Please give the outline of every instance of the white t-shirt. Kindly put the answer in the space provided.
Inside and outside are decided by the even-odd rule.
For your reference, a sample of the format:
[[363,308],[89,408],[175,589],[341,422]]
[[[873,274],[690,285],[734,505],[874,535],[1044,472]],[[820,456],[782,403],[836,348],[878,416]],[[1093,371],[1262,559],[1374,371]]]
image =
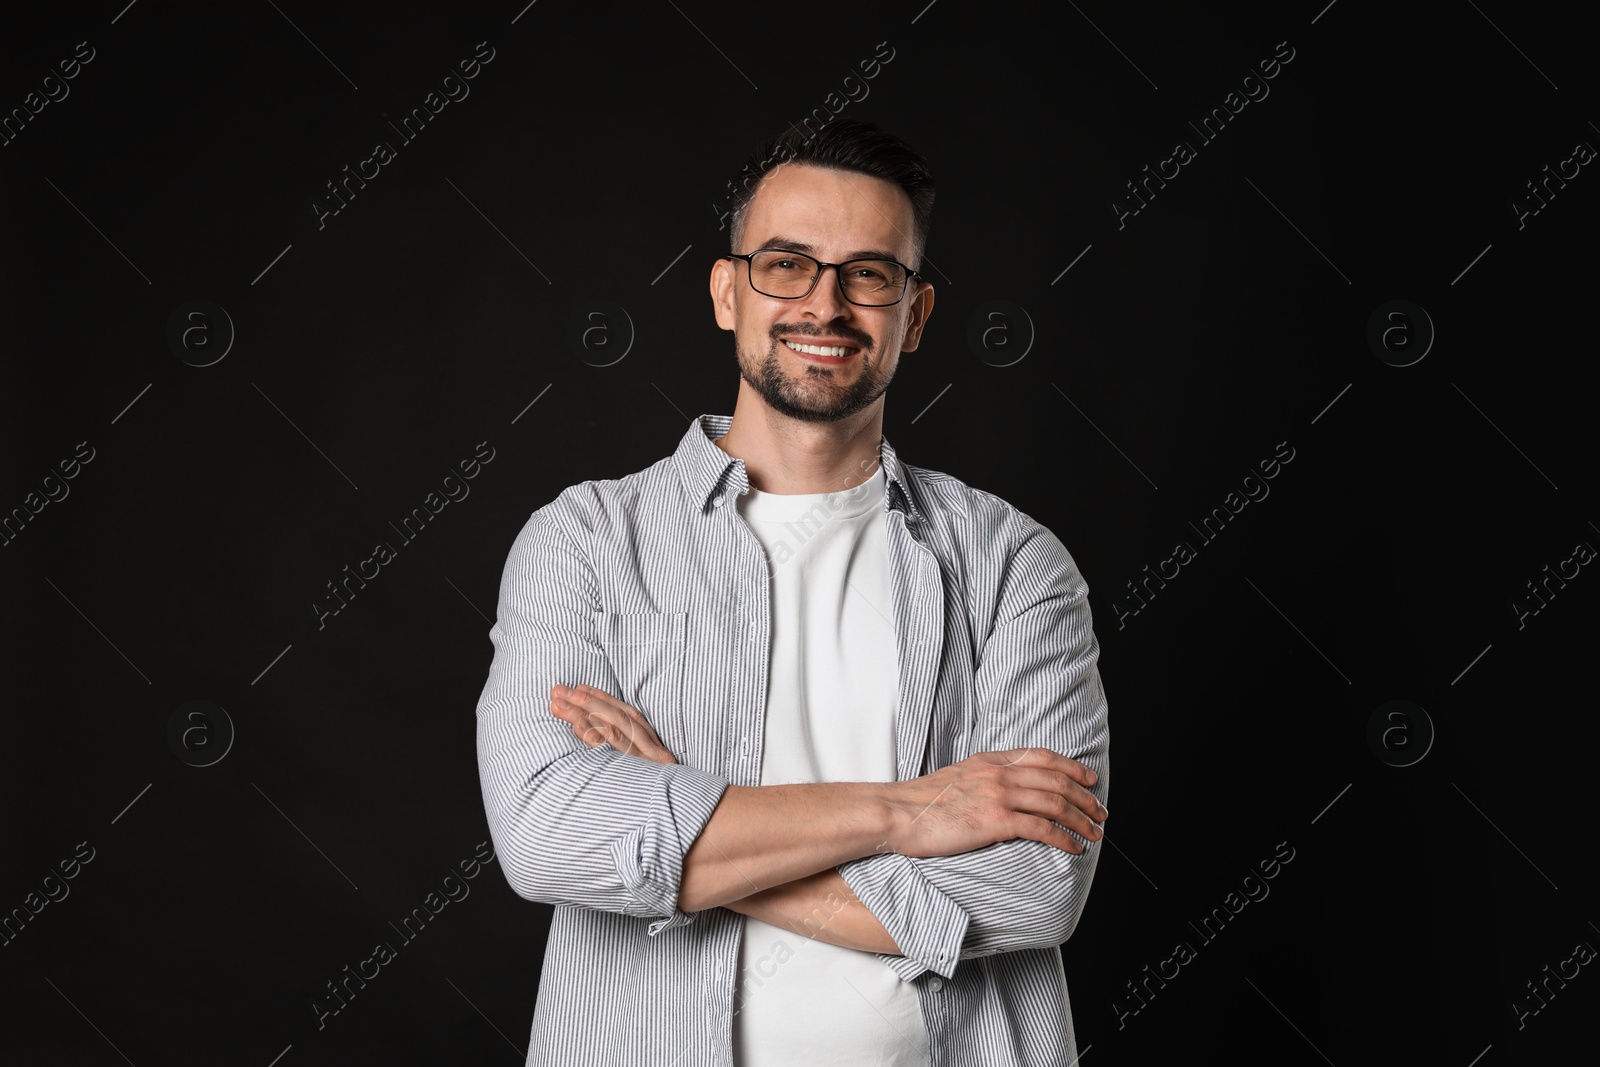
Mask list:
[[[858,487],[833,493],[789,495],[751,491],[736,499],[738,510],[766,551],[771,575],[771,648],[761,774],[761,785],[842,781],[895,781],[894,713],[899,690],[885,527],[886,480],[882,468]],[[929,1059],[929,1041],[916,987],[898,977],[872,952],[843,948],[746,916],[734,1000],[733,1038],[735,1067],[922,1067]]]

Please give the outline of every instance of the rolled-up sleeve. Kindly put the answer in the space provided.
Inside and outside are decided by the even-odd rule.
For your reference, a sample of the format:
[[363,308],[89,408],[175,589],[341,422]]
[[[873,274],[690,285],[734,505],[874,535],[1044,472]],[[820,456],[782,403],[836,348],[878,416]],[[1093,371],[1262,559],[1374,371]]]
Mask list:
[[684,857],[730,784],[726,778],[681,764],[664,765],[619,752],[607,744],[591,748],[573,736],[570,725],[549,711],[552,685],[589,685],[621,698],[619,683],[600,643],[596,619],[601,607],[597,575],[575,538],[552,513],[563,497],[530,517],[513,544],[501,580],[497,616],[490,635],[494,650],[489,676],[477,706],[477,752],[484,803],[497,858],[513,890],[529,901],[577,906],[659,920],[649,925],[651,935],[691,922],[695,916],[677,909]]
[[[1107,705],[1097,670],[1098,645],[1092,631],[1087,585],[1062,543],[1048,529],[1019,512],[1012,513],[999,543],[1017,545],[1004,565],[993,628],[978,653],[973,689],[977,707],[971,752],[1040,746],[1080,761],[1099,775],[1091,791],[1104,805],[1109,781],[1109,733]],[[1083,910],[1101,849],[1097,842],[1078,855],[1029,839],[1016,839],[948,857],[918,858],[886,853],[850,861],[836,868],[868,910],[877,917],[905,955],[879,957],[907,981],[929,970],[952,978],[960,960],[1006,952],[1059,946],[1071,937]]]

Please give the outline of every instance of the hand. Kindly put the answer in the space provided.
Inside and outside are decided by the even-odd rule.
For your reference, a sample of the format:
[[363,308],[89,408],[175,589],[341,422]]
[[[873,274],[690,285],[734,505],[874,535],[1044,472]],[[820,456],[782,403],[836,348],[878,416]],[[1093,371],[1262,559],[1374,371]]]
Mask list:
[[1098,776],[1082,763],[1044,748],[1020,748],[997,752],[981,752],[923,777],[890,784],[889,795],[893,814],[891,834],[879,848],[919,859],[954,855],[1015,838],[1032,839],[1077,854],[1087,850],[1060,823],[1088,839],[1097,841],[1104,833],[1096,823],[1106,819],[1108,812],[1086,787],[1094,785]]
[[604,742],[621,752],[664,764],[675,764],[676,760],[638,710],[602,691],[589,686],[568,687],[552,686],[551,713],[569,723],[579,740],[595,748]]

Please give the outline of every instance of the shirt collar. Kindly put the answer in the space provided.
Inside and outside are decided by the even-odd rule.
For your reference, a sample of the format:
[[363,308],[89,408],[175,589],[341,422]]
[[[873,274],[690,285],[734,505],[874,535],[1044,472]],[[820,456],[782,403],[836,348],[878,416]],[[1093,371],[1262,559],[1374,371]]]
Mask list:
[[[743,495],[750,487],[744,460],[731,456],[715,444],[715,440],[725,435],[731,427],[732,415],[702,414],[692,421],[675,451],[673,458],[686,492],[702,514],[716,506],[713,500],[720,495]],[[907,522],[918,523],[924,518],[916,503],[911,472],[898,462],[895,451],[886,437],[881,437],[880,462],[886,478],[886,508],[899,510],[907,515]]]

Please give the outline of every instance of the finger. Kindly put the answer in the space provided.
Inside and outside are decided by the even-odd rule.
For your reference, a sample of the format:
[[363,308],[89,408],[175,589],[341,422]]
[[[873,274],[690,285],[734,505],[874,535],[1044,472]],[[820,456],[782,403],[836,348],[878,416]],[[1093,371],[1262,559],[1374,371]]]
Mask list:
[[1048,748],[1033,747],[1008,750],[1005,754],[1012,765],[1027,766],[1043,766],[1066,774],[1081,785],[1088,786],[1095,785],[1099,777],[1095,771],[1076,759],[1059,754]]
[[659,740],[643,713],[636,708],[602,691],[587,687],[577,687],[583,700],[583,706],[596,711],[609,712],[613,717],[613,721],[624,719],[642,729],[650,739]]
[[1006,770],[1004,780],[1006,787],[1020,788],[1056,794],[1078,810],[1082,810],[1093,822],[1103,822],[1108,816],[1108,810],[1091,791],[1078,784],[1071,776],[1063,772],[1043,766],[1014,765]]
[[609,693],[588,685],[572,687],[566,698],[568,702],[580,707],[597,707],[620,711],[624,709],[631,710],[628,705]]
[[1074,830],[1087,840],[1099,840],[1104,832],[1091,814],[1078,806],[1075,802],[1052,789],[1030,789],[1022,788],[1009,791],[1004,802],[1012,811],[1045,818]]
[[594,710],[578,713],[578,721],[584,725],[574,727],[576,733],[581,728],[584,732],[580,739],[594,747],[606,742],[619,752],[659,762],[666,762],[671,755],[655,739],[627,723],[616,721],[622,717],[620,712]]
[[1048,819],[1024,815],[1018,815],[1017,837],[1035,840],[1071,853],[1081,855],[1087,851],[1087,845]]
[[648,722],[638,710],[604,692],[587,687],[580,687],[567,702],[569,706],[578,708],[588,714],[604,716],[607,721],[631,729],[642,728],[654,737]]
[[619,722],[625,718],[624,712],[619,708],[614,707],[609,703],[596,699],[592,696],[577,699],[557,697],[552,699],[552,708],[564,717],[577,716],[602,718],[610,722]]
[[587,720],[580,720],[573,723],[573,731],[580,741],[591,747],[596,747],[610,741],[603,727],[593,724]]

